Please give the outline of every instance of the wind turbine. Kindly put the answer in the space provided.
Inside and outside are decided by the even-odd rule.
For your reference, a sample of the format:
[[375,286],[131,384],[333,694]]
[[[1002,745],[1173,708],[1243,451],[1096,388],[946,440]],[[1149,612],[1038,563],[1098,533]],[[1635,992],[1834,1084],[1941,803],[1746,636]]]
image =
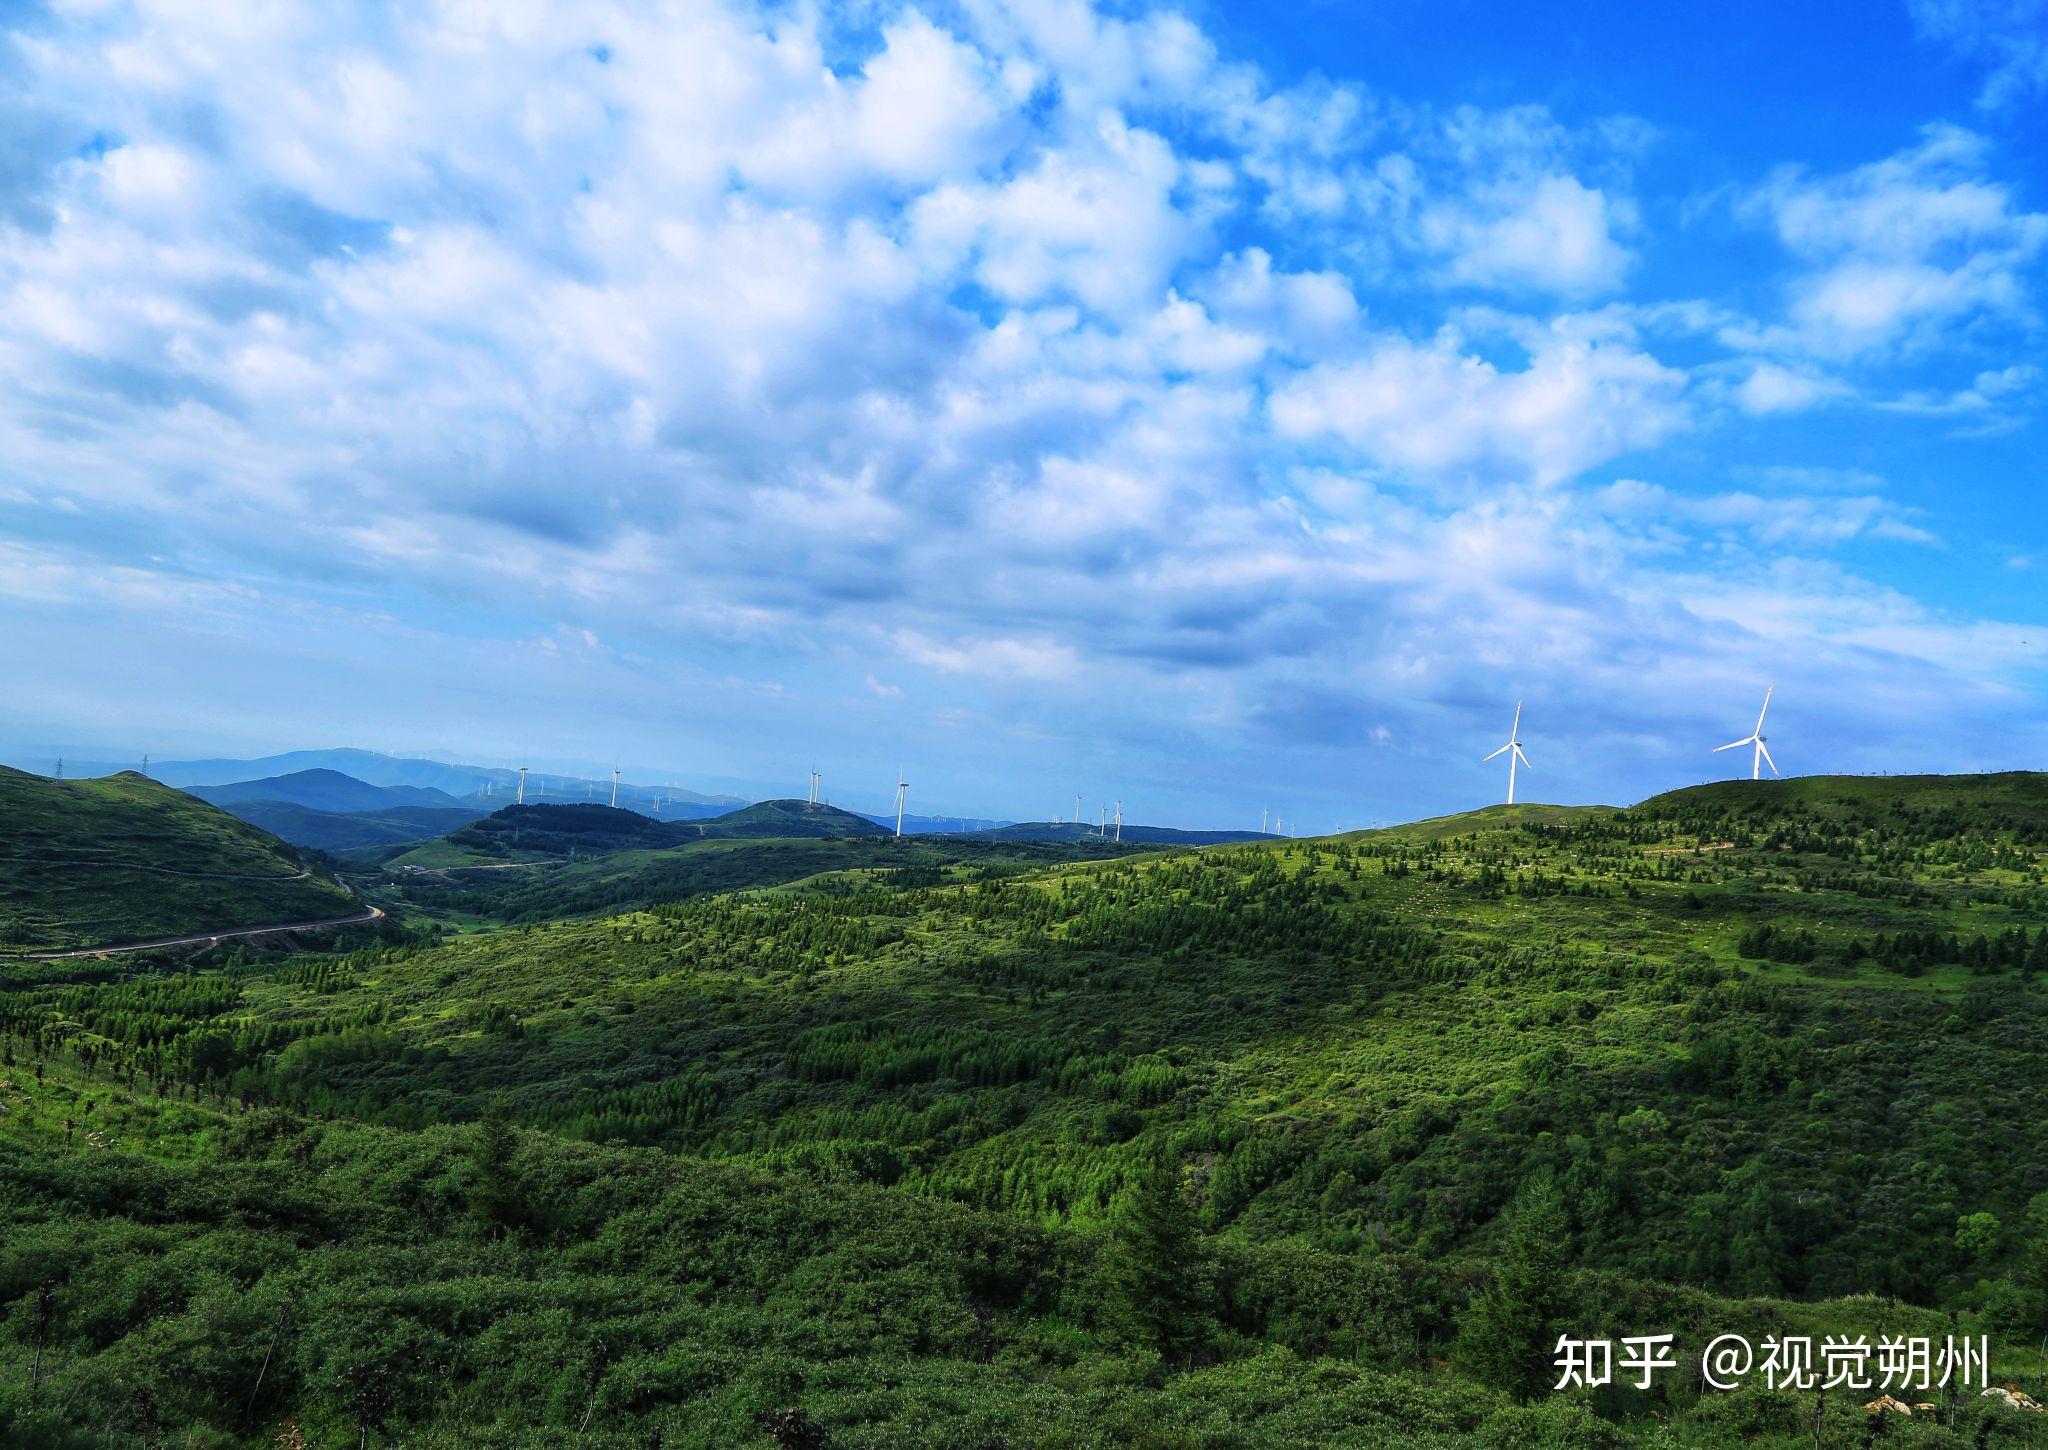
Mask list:
[[1482,763],[1488,762],[1504,753],[1510,754],[1510,771],[1507,804],[1513,805],[1515,797],[1516,762],[1525,765],[1529,763],[1520,746],[1518,735],[1522,702],[1518,701],[1516,708],[1509,742],[1483,758]]
[[1262,808],[1261,826],[1260,830],[1262,835],[1268,834],[1268,825],[1270,813],[1270,808]]
[[528,768],[523,763],[518,772],[519,779],[515,804],[523,806]]
[[1121,802],[1119,798],[1116,802],[1114,821],[1115,829],[1115,840],[1120,843],[1122,818]]
[[814,766],[809,775],[810,785],[808,803],[815,806],[819,802],[821,779],[820,774]]
[[617,808],[620,771],[616,765],[612,774],[612,790],[610,804],[613,809]]
[[1768,751],[1763,733],[1764,718],[1775,686],[1767,685],[1766,696],[1755,727],[1751,735],[1714,749],[1713,753],[1738,748],[1744,745],[1753,745],[1752,780],[1760,779],[1761,764],[1769,762],[1775,776],[1782,775]]
[[903,771],[899,766],[899,779],[897,787],[896,806],[896,823],[895,834],[899,839],[902,834],[905,800],[908,783],[903,777]]

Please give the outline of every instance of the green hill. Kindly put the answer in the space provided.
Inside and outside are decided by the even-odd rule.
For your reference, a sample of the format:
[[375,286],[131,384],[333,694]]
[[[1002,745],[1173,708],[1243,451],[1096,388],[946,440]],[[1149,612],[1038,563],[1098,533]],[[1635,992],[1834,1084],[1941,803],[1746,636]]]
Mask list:
[[105,945],[206,930],[344,915],[355,908],[349,896],[333,883],[311,873],[287,844],[205,803],[130,771],[98,780],[55,780],[0,767],[0,930],[0,949],[14,952]]
[[451,859],[432,869],[417,869],[431,849],[411,851],[391,868],[396,893],[410,915],[532,923],[602,912],[646,908],[718,892],[770,888],[811,881],[817,890],[836,890],[876,884],[929,886],[1120,854],[1092,838],[1079,842],[994,841],[953,834],[896,839],[891,836],[713,838],[652,850],[625,851],[530,864],[532,869],[507,869],[505,863]]
[[1865,776],[1814,776],[1760,781],[1732,780],[1691,787],[1652,797],[1636,809],[1659,812],[1707,809],[1748,815],[1807,812],[1831,820],[1918,821],[1946,831],[2048,827],[2048,772],[2006,772],[1975,775]]
[[511,806],[457,830],[429,849],[397,858],[393,865],[437,868],[453,865],[607,854],[621,851],[654,850],[706,840],[853,837],[883,837],[892,833],[864,817],[830,806],[795,800],[776,800],[757,803],[716,817],[681,821],[664,821],[624,809],[588,804]]
[[1387,840],[1423,841],[1440,839],[1488,830],[1529,826],[1561,826],[1591,820],[1613,812],[1615,808],[1602,806],[1561,806],[1532,803],[1494,805],[1466,812],[1367,831],[1345,833],[1356,838],[1374,837]]
[[745,839],[823,837],[880,837],[893,835],[893,831],[863,816],[825,804],[792,799],[762,801],[717,817],[678,823],[670,828],[679,839]]
[[[623,912],[163,980],[118,972],[0,980],[0,1036],[50,1071],[0,1122],[0,1372],[0,1438],[51,1439],[49,1416],[141,1437],[203,1425],[267,1442],[288,1416],[309,1443],[503,1441],[733,1445],[1753,1446],[2038,1444],[2039,1421],[1971,1390],[1913,1392],[1935,1409],[1873,1420],[1874,1388],[1704,1391],[1697,1375],[1552,1394],[1556,1338],[1671,1331],[1684,1366],[1716,1335],[1988,1335],[1994,1379],[2042,1396],[2048,1292],[2048,1187],[2037,1142],[2048,1113],[2048,825],[2035,812],[2041,776],[1696,788],[1622,810],[1515,806],[1386,831],[982,869],[967,857],[911,865],[924,841],[704,841],[757,886],[774,851],[846,864],[772,890],[693,893]],[[499,874],[565,881],[665,854],[632,852]],[[52,1368],[46,1400],[17,1391],[42,1333]],[[166,1343],[218,1345],[218,1373],[199,1376]],[[162,1075],[172,1092],[130,1091],[126,1074]]]

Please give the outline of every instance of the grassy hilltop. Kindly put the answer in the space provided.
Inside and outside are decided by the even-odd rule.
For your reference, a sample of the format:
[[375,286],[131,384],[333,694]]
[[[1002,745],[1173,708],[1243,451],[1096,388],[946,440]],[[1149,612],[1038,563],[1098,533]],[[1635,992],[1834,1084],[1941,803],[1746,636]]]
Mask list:
[[[180,976],[19,968],[0,985],[0,1038],[18,1074],[1,1134],[0,1425],[210,1426],[229,1443],[267,1443],[287,1420],[313,1444],[462,1443],[467,1436],[668,1445],[1861,1445],[1875,1393],[1701,1393],[1696,1354],[1715,1333],[1989,1333],[1998,1376],[2041,1394],[2048,1296],[2048,825],[2042,776],[1717,784],[1614,810],[1521,806],[1355,835],[1071,861],[932,856],[929,842],[717,842],[732,889],[635,896],[636,910],[582,917],[630,858],[523,873],[522,924],[448,940]],[[1549,1396],[1545,1367],[1557,1333],[1620,1334],[1673,1330],[1693,1363],[1652,1390]],[[1888,1444],[2041,1444],[2047,1420],[1972,1396],[1878,1424]],[[33,1406],[22,1391],[38,1333],[55,1364]]]
[[337,916],[354,909],[346,893],[329,881],[313,876],[288,845],[206,803],[132,772],[91,780],[53,780],[0,766],[0,948],[4,952],[95,946],[213,929]]

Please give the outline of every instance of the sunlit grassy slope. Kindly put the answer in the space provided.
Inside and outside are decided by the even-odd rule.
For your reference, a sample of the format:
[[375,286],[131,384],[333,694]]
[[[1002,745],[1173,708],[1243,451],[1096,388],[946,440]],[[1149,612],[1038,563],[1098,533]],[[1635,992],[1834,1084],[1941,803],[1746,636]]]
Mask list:
[[290,846],[212,806],[130,771],[97,780],[55,780],[0,767],[0,952],[90,946],[212,929],[318,918],[350,910],[349,897],[331,882],[309,873]]

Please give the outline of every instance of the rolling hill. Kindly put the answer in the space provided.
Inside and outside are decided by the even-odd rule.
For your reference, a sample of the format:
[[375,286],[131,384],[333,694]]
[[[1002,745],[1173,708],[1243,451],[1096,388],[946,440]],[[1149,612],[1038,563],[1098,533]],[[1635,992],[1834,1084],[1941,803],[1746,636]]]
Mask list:
[[891,835],[893,831],[866,817],[825,804],[793,799],[779,799],[759,802],[721,816],[684,823],[672,828],[678,839],[737,839],[852,837],[878,837]]
[[205,803],[132,772],[95,780],[56,780],[0,768],[0,949],[18,952],[96,946],[222,928],[337,917],[353,911],[357,904],[336,884],[311,873],[287,844]]
[[653,850],[705,840],[788,838],[877,837],[891,834],[865,817],[830,806],[797,800],[777,800],[757,803],[719,816],[687,821],[666,821],[621,808],[582,804],[546,804],[506,807],[455,831],[421,851],[399,856],[392,865],[438,867]]
[[[1911,1417],[1865,1409],[1876,1387],[1708,1390],[1690,1368],[1713,1337],[1987,1335],[1993,1383],[2048,1390],[2048,1182],[2037,1147],[2048,1093],[2048,783],[2031,775],[1697,787],[1624,809],[1505,806],[1386,831],[1032,862],[1081,843],[717,838],[496,873],[534,898],[513,927],[161,980],[146,974],[0,980],[0,1034],[49,1072],[0,1114],[0,1270],[0,1367],[48,1351],[43,1400],[0,1396],[0,1410],[149,1435],[222,1424],[325,1443],[483,1439],[720,1445],[1739,1447],[2038,1444],[2042,1422],[2009,1398],[1931,1388]],[[1553,1392],[1558,1337],[1672,1332],[1682,1368],[1651,1385]],[[675,864],[677,895],[568,920],[649,860]],[[218,1350],[220,1373],[201,1377],[156,1349],[189,1340]]]

